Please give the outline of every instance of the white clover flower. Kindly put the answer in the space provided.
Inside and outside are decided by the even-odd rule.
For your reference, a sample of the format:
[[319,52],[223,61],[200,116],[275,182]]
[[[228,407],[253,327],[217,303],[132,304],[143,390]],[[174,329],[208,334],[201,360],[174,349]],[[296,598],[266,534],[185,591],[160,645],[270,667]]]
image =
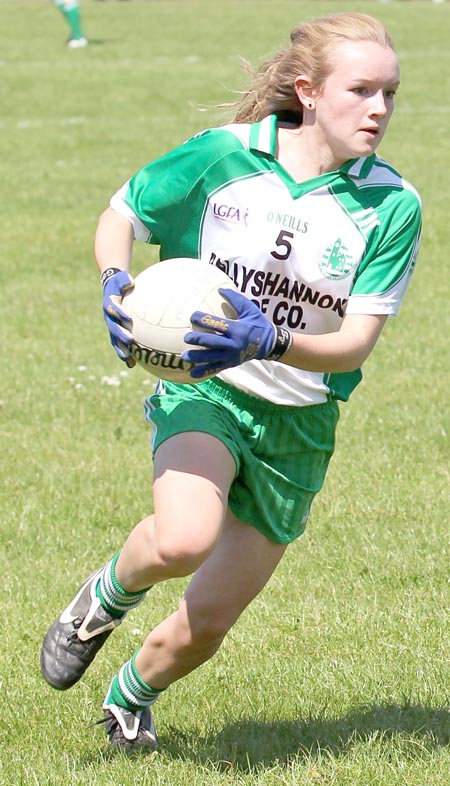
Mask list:
[[101,384],[117,387],[121,385],[121,382],[119,378],[115,376],[102,376],[101,380]]

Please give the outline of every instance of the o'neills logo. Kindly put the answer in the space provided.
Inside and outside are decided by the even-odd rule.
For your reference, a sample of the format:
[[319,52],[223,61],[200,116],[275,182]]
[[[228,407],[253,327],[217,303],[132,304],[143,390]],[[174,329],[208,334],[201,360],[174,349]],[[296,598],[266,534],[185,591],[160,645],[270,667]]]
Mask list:
[[239,208],[235,206],[231,206],[224,204],[212,203],[213,211],[215,217],[223,221],[234,223],[242,222],[246,224],[248,213],[248,208]]
[[131,346],[131,354],[134,360],[141,365],[157,370],[160,369],[170,369],[176,371],[183,371],[187,370],[191,367],[191,363],[186,363],[178,354],[147,348],[133,342]]
[[225,320],[219,319],[214,319],[211,315],[205,314],[200,321],[200,324],[216,331],[223,332],[228,331],[229,325]]

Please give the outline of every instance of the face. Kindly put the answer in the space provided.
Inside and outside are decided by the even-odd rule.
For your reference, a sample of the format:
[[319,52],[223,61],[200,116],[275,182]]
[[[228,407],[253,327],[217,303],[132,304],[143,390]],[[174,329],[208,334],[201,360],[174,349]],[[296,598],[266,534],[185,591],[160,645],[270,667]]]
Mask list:
[[399,68],[396,56],[392,49],[369,41],[346,41],[338,44],[334,51],[332,69],[315,99],[315,122],[311,125],[318,135],[317,140],[329,161],[329,167],[336,168],[351,158],[366,157],[372,154],[381,142],[394,109],[394,96],[399,84]]

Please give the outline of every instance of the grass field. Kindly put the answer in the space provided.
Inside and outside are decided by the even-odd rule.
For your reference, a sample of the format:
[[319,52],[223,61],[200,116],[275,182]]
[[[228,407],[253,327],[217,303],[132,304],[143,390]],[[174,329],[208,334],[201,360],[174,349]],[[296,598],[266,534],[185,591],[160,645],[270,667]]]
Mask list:
[[[1,322],[0,430],[2,459],[0,569],[3,580],[0,680],[0,786],[217,786],[448,786],[450,778],[450,713],[448,363],[448,278],[450,179],[450,3],[257,0],[176,0],[82,3],[83,22],[91,44],[87,50],[66,51],[67,27],[51,2],[0,1],[0,197],[2,220],[0,244]],[[289,29],[302,18],[345,8],[377,14],[393,31],[402,68],[402,85],[389,134],[380,150],[420,190],[424,203],[424,238],[417,272],[399,319],[391,321],[366,366],[365,380],[342,411],[337,453],[305,534],[291,549],[267,588],[242,617],[213,661],[166,692],[154,711],[162,750],[155,756],[129,760],[109,753],[102,728],[93,728],[111,675],[140,643],[145,632],[175,607],[186,582],[178,580],[155,589],[146,604],[126,619],[81,683],[64,695],[51,690],[40,677],[38,655],[44,631],[88,572],[111,556],[135,522],[151,508],[151,468],[141,404],[153,381],[139,368],[125,374],[107,340],[92,249],[96,220],[116,188],[142,165],[199,129],[222,121],[218,110],[198,111],[230,98],[243,83],[239,57],[255,62],[286,40]],[[136,271],[155,258],[147,247],[136,249]]]

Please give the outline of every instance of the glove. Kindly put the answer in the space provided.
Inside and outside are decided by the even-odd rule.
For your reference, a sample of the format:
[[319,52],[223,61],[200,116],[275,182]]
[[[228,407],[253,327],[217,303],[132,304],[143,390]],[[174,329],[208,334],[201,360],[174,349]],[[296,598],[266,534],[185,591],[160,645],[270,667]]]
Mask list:
[[225,296],[238,315],[238,319],[228,319],[197,311],[192,314],[191,321],[194,326],[209,328],[212,332],[195,331],[187,333],[183,338],[186,343],[203,347],[203,349],[190,349],[183,352],[181,357],[188,362],[194,364],[190,372],[191,377],[198,379],[241,364],[252,359],[265,359],[278,360],[289,348],[293,340],[290,332],[282,328],[276,328],[264,315],[254,303],[245,296],[234,290],[221,288],[220,293]]
[[101,279],[103,286],[103,309],[104,317],[110,336],[111,343],[120,359],[126,363],[130,368],[134,366],[135,362],[130,353],[130,347],[132,340],[131,332],[127,328],[131,326],[131,319],[120,309],[120,304],[125,294],[133,289],[134,283],[128,272],[114,268],[109,268],[103,272]]

